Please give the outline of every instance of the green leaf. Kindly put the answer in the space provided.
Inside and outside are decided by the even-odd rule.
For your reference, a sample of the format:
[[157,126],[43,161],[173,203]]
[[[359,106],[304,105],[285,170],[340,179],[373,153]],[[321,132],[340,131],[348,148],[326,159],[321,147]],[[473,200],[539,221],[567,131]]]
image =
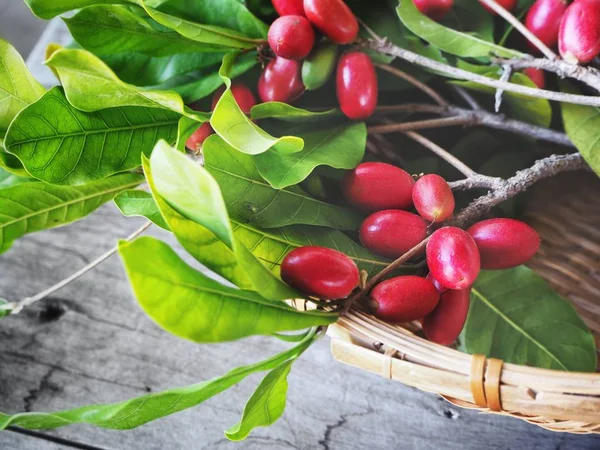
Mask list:
[[0,167],[0,189],[2,189],[24,183],[37,181],[34,179],[29,177],[25,177],[17,175]]
[[209,174],[203,168],[162,143],[158,143],[150,164],[144,160],[144,169],[155,200],[170,228],[187,251],[199,261],[240,288],[258,291],[264,297],[280,300],[298,297],[299,294],[284,283],[272,273],[241,244],[237,243],[232,233],[230,224],[218,186]]
[[123,215],[130,217],[133,216],[139,216],[147,218],[156,225],[166,230],[171,230],[161,214],[153,198],[151,193],[139,190],[127,190],[119,193],[113,200]]
[[251,110],[251,117],[253,121],[270,118],[293,122],[318,122],[329,118],[342,117],[341,111],[337,109],[332,109],[325,111],[315,112],[295,107],[286,103],[278,102],[266,102],[255,105]]
[[287,136],[276,138],[270,135],[255,124],[244,114],[237,104],[230,89],[231,85],[230,74],[233,64],[238,55],[233,52],[224,57],[222,66],[219,73],[226,86],[226,90],[220,98],[211,117],[211,125],[217,134],[226,142],[234,148],[244,153],[254,155],[262,153],[275,146],[280,153],[291,153],[301,151],[304,144],[302,139],[294,136]]
[[494,16],[484,9],[479,2],[475,2],[471,0],[456,0],[448,15],[445,18],[444,22],[451,28],[472,34],[488,42],[494,42]]
[[406,27],[416,35],[430,44],[447,53],[461,57],[489,57],[493,56],[509,58],[524,56],[520,52],[502,47],[473,36],[444,26],[430,19],[419,11],[411,0],[403,0],[397,8],[397,12],[401,20]]
[[251,156],[236,151],[218,136],[213,135],[204,142],[203,147],[206,168],[215,178],[219,184],[230,215],[235,220],[260,228],[276,228],[296,224],[317,225],[346,230],[358,230],[363,216],[348,208],[330,204],[313,198],[300,188],[295,186],[279,190],[272,188],[260,175],[255,167]]
[[253,156],[254,162],[261,176],[269,182],[274,188],[279,189],[297,184],[307,178],[317,166],[324,165],[340,169],[354,169],[363,159],[365,150],[367,133],[366,126],[363,122],[357,123],[346,123],[327,129],[314,130],[314,125],[310,128],[315,131],[307,131],[305,126],[302,131],[292,133],[304,139],[304,147],[302,151],[290,154],[282,154],[273,149],[261,154]]
[[[552,119],[552,109],[549,101],[545,99],[537,98],[518,93],[505,91],[503,94],[503,104],[505,104],[511,116],[519,120],[525,121],[533,124],[545,127],[549,127]],[[457,67],[494,79],[500,79],[500,68],[492,68],[485,66],[477,66],[460,61]],[[493,87],[485,86],[474,82],[466,81],[452,81],[452,83],[469,89],[494,95],[496,91]],[[520,73],[513,73],[510,78],[510,82],[520,85],[535,88],[536,86],[530,78],[524,74]]]
[[102,428],[124,430],[134,428],[154,420],[195,406],[232,387],[253,373],[274,369],[289,360],[294,359],[308,348],[315,341],[315,332],[307,334],[305,340],[294,347],[279,354],[254,364],[235,368],[225,375],[200,383],[189,386],[146,395],[133,399],[117,403],[93,405],[50,413],[41,413],[33,412],[10,415],[0,414],[0,431],[10,426],[17,426],[29,429],[51,429],[78,423],[91,424]]
[[472,289],[470,310],[461,337],[461,345],[464,351],[473,354],[480,354],[501,359],[505,362],[538,367],[576,371],[595,371],[597,360],[594,338],[571,304],[558,295],[543,279],[525,266],[521,266],[513,269],[498,271],[482,271]]
[[[565,103],[561,103],[562,116],[566,133],[588,164],[596,174],[600,176],[600,108],[591,107]],[[578,93],[573,86],[563,82],[561,85],[561,90],[569,93]]]
[[249,435],[253,428],[261,426],[269,426],[276,422],[284,412],[288,387],[287,377],[291,369],[293,361],[286,361],[266,375],[246,405],[240,422],[233,426],[225,432],[226,437],[233,441],[240,441],[244,439]]
[[194,22],[170,15],[152,8],[148,6],[147,2],[143,0],[139,0],[141,5],[150,17],[160,24],[173,30],[183,36],[191,40],[207,44],[235,49],[251,49],[255,47],[263,41],[262,39],[254,39],[234,30],[218,26]]
[[45,19],[50,19],[63,13],[88,6],[100,4],[122,4],[133,3],[137,0],[53,0],[24,0],[25,2],[36,16]]
[[44,94],[45,90],[33,77],[28,70],[25,63],[15,48],[2,38],[0,38],[0,139],[4,136],[11,122],[18,113],[20,111],[30,104],[36,101]]
[[69,104],[62,89],[56,86],[49,91],[39,100],[22,111],[11,124],[5,142],[6,149],[19,158],[29,173],[39,179],[54,184],[80,184],[104,178],[112,174],[140,166],[140,154],[149,154],[158,139],[162,138],[173,143],[177,136],[177,129],[180,115],[163,109],[138,107],[111,108],[89,113],[79,111]]
[[103,180],[80,186],[54,186],[39,182],[31,182],[20,184],[0,190],[0,248],[5,250],[9,244],[25,234],[64,225],[82,218],[92,212],[104,203],[110,200],[120,191],[134,187],[143,181],[143,177],[135,174],[121,174]]
[[79,49],[68,49],[60,48],[52,53],[46,62],[48,66],[55,70],[59,77],[67,98],[70,104],[81,111],[90,112],[111,108],[132,106],[147,108],[163,108],[191,118],[201,123],[210,119],[210,114],[194,112],[186,108],[181,97],[176,92],[143,90],[133,85],[122,82],[104,62],[88,51]]
[[[8,306],[6,306],[10,303],[8,302],[4,299],[0,298],[0,319],[9,315],[12,309]],[[2,417],[2,416],[1,412],[0,415],[0,421]]]
[[315,311],[298,311],[282,302],[267,300],[254,292],[225,286],[190,267],[165,243],[150,237],[141,237],[132,242],[120,242],[119,251],[134,292],[142,308],[158,325],[174,335],[196,342],[220,342],[229,341],[253,335],[299,330],[314,326],[330,324],[337,320],[337,315]]
[[109,55],[127,52],[133,52],[146,53],[152,56],[163,56],[186,53],[203,52],[224,52],[226,48],[213,46],[188,39],[176,32],[161,26],[153,21],[148,20],[133,12],[130,7],[114,5],[97,5],[84,8],[71,18],[63,18],[75,40],[83,47],[99,55]]

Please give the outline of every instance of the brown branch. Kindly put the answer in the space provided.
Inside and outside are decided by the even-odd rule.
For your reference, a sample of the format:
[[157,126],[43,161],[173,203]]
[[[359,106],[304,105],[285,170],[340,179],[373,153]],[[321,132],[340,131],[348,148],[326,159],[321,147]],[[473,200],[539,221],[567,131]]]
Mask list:
[[565,146],[574,148],[574,144],[570,140],[566,134],[553,130],[508,118],[501,114],[496,114],[488,112],[484,110],[474,110],[462,108],[451,105],[447,107],[425,104],[405,104],[401,105],[382,106],[377,108],[377,113],[411,112],[409,113],[427,113],[453,117],[463,117],[471,119],[463,125],[470,126],[486,126],[490,128],[507,131],[526,136],[533,139],[546,141]]
[[472,121],[470,118],[457,116],[458,117],[452,117],[426,120],[409,122],[395,123],[391,123],[383,125],[379,125],[369,126],[366,131],[370,134],[382,134],[415,130],[437,128],[464,125],[469,125]]
[[401,48],[384,39],[375,39],[363,41],[365,46],[380,53],[400,58],[414,64],[447,74],[455,78],[474,82],[497,89],[502,89],[506,91],[518,93],[528,96],[563,102],[597,107],[600,106],[600,96],[590,96],[571,94],[545,90],[519,85],[514,83],[497,80],[448,65],[423,56],[409,50]]
[[481,3],[486,5],[502,17],[524,36],[529,41],[537,48],[548,58],[552,60],[557,59],[557,55],[536,36],[532,33],[513,15],[494,0],[480,0]]
[[444,98],[433,89],[426,84],[422,82],[416,78],[390,65],[384,64],[376,64],[376,68],[377,67],[394,75],[408,82],[427,95],[439,105],[442,106],[448,106],[449,104]]
[[551,60],[543,58],[524,57],[526,58],[516,58],[512,59],[494,58],[493,62],[500,65],[510,65],[513,69],[517,71],[528,68],[534,68],[554,73],[563,78],[571,78],[581,82],[599,91],[600,91],[600,70],[590,66],[581,66],[572,64],[562,60]]

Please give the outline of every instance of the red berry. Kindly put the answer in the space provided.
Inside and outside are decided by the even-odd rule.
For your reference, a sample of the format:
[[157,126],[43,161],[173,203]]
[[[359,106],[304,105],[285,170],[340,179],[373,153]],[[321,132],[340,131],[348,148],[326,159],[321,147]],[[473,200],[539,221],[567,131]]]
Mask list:
[[[528,12],[525,21],[526,28],[546,45],[549,47],[553,47],[557,44],[560,24],[563,15],[567,8],[567,4],[566,0],[537,0],[531,7]],[[535,53],[539,53],[537,47],[527,40],[528,45]]]
[[413,188],[412,197],[415,207],[420,215],[429,222],[442,222],[453,215],[455,204],[454,196],[450,187],[444,178],[435,174],[429,174],[418,179]]
[[472,237],[462,229],[454,227],[443,227],[433,233],[426,247],[426,257],[428,266],[433,276],[444,286],[450,289],[457,290],[468,288],[473,284],[480,271],[480,258],[477,246]]
[[427,274],[426,279],[432,282],[436,288],[440,293],[443,293],[449,290],[449,289],[439,283],[432,274],[431,272]]
[[377,76],[372,62],[369,56],[364,53],[356,51],[344,53],[338,62],[336,83],[337,97],[342,112],[351,119],[366,119],[373,113],[377,105],[378,89]]
[[545,89],[545,74],[543,70],[534,68],[527,68],[522,71],[533,81],[533,83],[540,89]]
[[[231,86],[231,91],[237,103],[240,108],[245,114],[249,114],[252,107],[257,103],[254,95],[252,92],[245,84],[237,82],[233,82]],[[220,98],[225,90],[225,86],[223,86],[218,90],[217,90],[213,96],[212,101],[212,110],[214,110]]]
[[342,181],[342,190],[347,201],[354,206],[366,212],[373,212],[388,209],[409,209],[413,203],[411,195],[414,183],[413,177],[405,171],[393,165],[377,162],[367,162],[359,164],[355,169],[346,173]]
[[467,231],[473,238],[478,247],[481,258],[481,268],[486,269],[505,269],[517,266],[525,263],[534,256],[540,245],[540,236],[532,227],[518,220],[502,218],[481,221],[470,227]]
[[564,14],[560,24],[558,41],[560,54],[566,61],[574,64],[579,63],[588,63],[600,53],[600,0],[577,0],[568,7]]
[[297,61],[277,57],[270,62],[262,73],[258,83],[258,91],[261,101],[265,102],[274,101],[288,103],[299,97],[304,91],[304,86],[301,80],[301,64]]
[[395,259],[401,256],[426,238],[427,230],[427,224],[422,218],[415,214],[400,210],[384,210],[372,214],[365,219],[362,224],[359,231],[360,239],[363,245],[373,252],[382,256]]
[[[508,11],[510,11],[514,9],[518,2],[518,0],[496,0],[496,4],[497,3],[501,6]],[[490,8],[490,7],[485,4],[482,3],[482,6],[489,12],[494,15],[496,15],[496,12]]]
[[468,314],[470,299],[470,294],[471,288],[460,290],[450,290],[442,294],[438,304],[435,309],[422,320],[422,327],[425,334],[429,340],[442,345],[451,345],[456,340],[463,328]]
[[310,22],[324,35],[337,44],[347,44],[353,41],[357,37],[358,31],[358,23],[354,15],[348,6],[341,0],[304,0],[303,4],[305,13]]
[[205,122],[186,140],[186,147],[190,150],[194,152],[199,152],[202,148],[203,143],[208,137],[214,133],[214,131],[209,122]]
[[455,0],[413,0],[414,3],[418,10],[425,15],[430,18],[437,21],[443,19],[445,16],[453,6]]
[[311,24],[305,17],[298,15],[286,15],[275,20],[270,27],[268,33],[268,38],[269,46],[277,56],[288,59],[299,60],[306,58],[310,53],[314,45],[315,39],[315,33]]
[[291,286],[308,295],[324,299],[333,299],[346,298],[359,284],[359,271],[354,261],[344,254],[335,250],[322,247],[308,246],[295,249],[286,255],[282,262],[281,269],[281,278]]
[[279,16],[294,15],[298,15],[305,16],[303,4],[303,0],[272,0],[273,5]]
[[375,315],[381,319],[393,323],[397,323],[408,322],[422,318],[433,311],[438,303],[440,294],[432,283],[424,278],[416,276],[409,275],[396,277],[382,282],[375,287],[371,292],[371,306]]

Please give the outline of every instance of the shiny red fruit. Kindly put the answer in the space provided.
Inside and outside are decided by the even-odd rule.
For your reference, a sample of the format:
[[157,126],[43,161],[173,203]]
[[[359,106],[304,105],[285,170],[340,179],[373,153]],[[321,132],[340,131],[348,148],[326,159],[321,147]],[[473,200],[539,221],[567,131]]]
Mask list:
[[540,89],[545,89],[545,74],[543,70],[534,68],[527,68],[522,71],[533,81],[533,83]]
[[312,246],[296,248],[286,255],[282,262],[281,269],[281,278],[292,287],[308,295],[324,299],[338,299],[347,297],[359,284],[359,272],[355,262],[343,253],[328,248]]
[[435,309],[422,320],[422,327],[426,337],[431,341],[443,345],[449,345],[453,344],[463,329],[468,313],[470,301],[470,296],[471,288],[460,290],[450,290],[442,294],[438,304]]
[[450,289],[457,290],[468,288],[473,284],[480,271],[480,257],[476,243],[468,233],[458,227],[443,227],[433,233],[426,247],[426,257],[428,266],[433,276],[444,286]]
[[370,293],[371,300],[370,304],[375,315],[382,320],[394,323],[408,322],[422,318],[433,311],[438,303],[440,294],[432,283],[424,278],[416,276],[409,275],[396,277],[379,283]]
[[279,16],[294,15],[298,15],[305,16],[303,4],[303,0],[272,0],[273,5],[275,9]]
[[395,259],[401,256],[425,239],[427,232],[427,224],[422,218],[415,214],[400,210],[383,210],[372,214],[364,220],[359,230],[360,240],[365,247],[375,253],[388,258]]
[[298,15],[286,15],[275,20],[271,25],[268,32],[268,42],[270,47],[277,56],[288,59],[301,60],[305,58],[310,54],[315,42],[315,33],[312,25],[305,17]]
[[297,61],[277,57],[270,62],[260,76],[258,84],[258,91],[261,101],[266,102],[273,101],[289,103],[299,97],[304,91],[304,86],[301,79],[301,64]]
[[310,22],[324,35],[337,44],[348,44],[356,39],[358,32],[358,23],[353,13],[343,0],[304,0],[303,4],[305,13]]
[[[231,86],[231,91],[237,103],[240,108],[245,114],[249,114],[252,107],[256,105],[256,98],[252,92],[245,84],[237,82],[233,82]],[[212,100],[212,110],[214,110],[218,102],[225,90],[225,86],[223,86],[214,93]]]
[[186,140],[186,147],[193,152],[197,152],[201,151],[203,142],[211,135],[215,132],[214,131],[209,122],[205,122]]
[[[508,11],[509,11],[513,10],[516,6],[518,2],[518,0],[496,0],[496,4],[497,3],[501,6]],[[494,15],[497,13],[488,6],[482,3],[482,6],[489,12]]]
[[525,263],[535,255],[540,245],[540,236],[532,227],[523,222],[517,220],[504,218],[499,218],[481,221],[470,227],[467,231],[473,238],[478,247],[481,259],[481,268],[486,269],[505,269],[518,266]]
[[454,4],[454,0],[413,0],[414,3],[418,10],[425,15],[430,18],[437,21],[443,19],[453,6]]
[[359,164],[355,169],[346,173],[342,181],[342,187],[343,193],[348,203],[366,212],[373,212],[388,209],[408,209],[413,206],[412,191],[414,183],[413,177],[405,171],[393,165],[379,162],[367,162]]
[[420,215],[426,220],[430,222],[442,222],[451,217],[454,211],[455,205],[455,201],[454,196],[450,187],[444,178],[435,174],[429,174],[418,179],[413,188],[412,197],[415,207]]
[[378,86],[377,77],[374,66],[369,56],[364,53],[357,51],[353,51],[343,54],[338,63],[337,69],[336,86],[337,98],[341,109],[344,114],[351,119],[366,119],[373,113],[377,105],[378,91]]
[[427,274],[426,279],[432,282],[436,288],[440,293],[443,293],[449,290],[448,288],[440,284],[435,278],[432,274],[431,272]]
[[566,61],[574,64],[591,62],[600,52],[600,0],[578,0],[569,5],[562,18],[559,29],[559,36],[558,41],[560,54]]
[[[528,12],[525,21],[526,28],[546,45],[551,48],[557,45],[560,23],[562,18],[567,8],[567,4],[566,0],[537,0],[531,7]],[[535,53],[539,53],[537,47],[527,40],[528,45]]]

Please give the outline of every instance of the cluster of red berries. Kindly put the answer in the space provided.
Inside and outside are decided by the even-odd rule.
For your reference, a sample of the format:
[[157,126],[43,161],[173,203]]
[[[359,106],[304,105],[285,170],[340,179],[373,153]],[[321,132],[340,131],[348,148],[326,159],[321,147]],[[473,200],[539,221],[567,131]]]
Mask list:
[[[273,4],[280,17],[273,22],[268,33],[269,46],[276,56],[266,67],[261,76],[258,85],[259,98],[264,102],[273,101],[289,103],[299,97],[306,89],[314,90],[323,86],[332,74],[337,60],[336,85],[337,98],[342,112],[351,119],[365,119],[373,113],[377,103],[378,89],[376,72],[370,57],[364,53],[352,50],[345,52],[337,61],[338,46],[352,43],[357,37],[359,28],[358,23],[353,13],[343,0],[273,0]],[[315,30],[324,37],[318,42]]]
[[[362,244],[373,253],[393,259],[398,258],[427,238],[430,231],[435,228],[426,245],[425,253],[429,274],[425,277],[407,275],[394,277],[377,284],[370,293],[370,304],[375,315],[391,323],[400,323],[421,320],[423,331],[430,340],[445,345],[451,345],[459,335],[467,316],[471,287],[482,268],[490,270],[511,268],[527,262],[539,249],[540,239],[535,230],[521,221],[503,218],[484,220],[475,224],[465,231],[457,227],[445,226],[435,229],[442,222],[452,217],[456,205],[451,188],[441,176],[434,174],[424,175],[415,182],[412,176],[396,166],[377,162],[366,162],[346,174],[342,182],[342,189],[347,202],[362,211],[370,214],[361,225],[359,234]],[[348,297],[359,284],[359,270],[351,258],[337,251],[320,247],[302,247],[292,251],[284,258],[281,268],[282,280],[306,294],[323,299],[338,299]],[[417,213],[409,212],[414,207]]]
[[[525,20],[525,26],[543,43],[550,48],[554,48],[558,45],[559,52],[565,61],[575,64],[580,63],[588,63],[600,54],[600,0],[575,0],[571,4],[566,0],[536,0],[527,13]],[[453,8],[454,0],[413,0],[417,8],[424,14],[434,20],[440,20]],[[523,71],[539,88],[543,89],[545,85],[545,77],[542,69],[528,68]],[[496,0],[499,5],[510,11],[516,7],[518,0]],[[534,53],[539,53],[537,47],[528,41],[528,44]],[[486,4],[481,5],[491,13],[496,14]]]

